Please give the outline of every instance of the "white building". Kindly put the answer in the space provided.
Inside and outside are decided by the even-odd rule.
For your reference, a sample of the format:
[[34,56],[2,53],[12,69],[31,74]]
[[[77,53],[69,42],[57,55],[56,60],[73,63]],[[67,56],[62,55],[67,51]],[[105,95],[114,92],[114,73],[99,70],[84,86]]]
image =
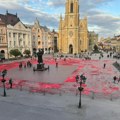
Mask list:
[[31,34],[31,29],[27,27],[20,21],[19,22],[14,25],[15,26],[9,25],[7,25],[7,31],[8,45],[8,52],[10,52],[10,50],[15,49],[16,49],[20,50],[21,54],[22,52],[22,55],[25,50],[30,50],[32,54],[32,49]]

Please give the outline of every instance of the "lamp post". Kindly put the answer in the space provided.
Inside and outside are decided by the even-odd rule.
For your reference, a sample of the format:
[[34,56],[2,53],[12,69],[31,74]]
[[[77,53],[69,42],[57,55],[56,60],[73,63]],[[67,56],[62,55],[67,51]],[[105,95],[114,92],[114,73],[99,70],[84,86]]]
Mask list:
[[1,76],[3,77],[2,80],[4,92],[3,91],[3,96],[6,97],[6,95],[5,84],[6,80],[4,78],[7,73],[7,70],[6,69],[2,71],[2,75]]
[[76,77],[76,82],[79,83],[80,87],[79,85],[78,90],[80,91],[80,95],[79,104],[78,108],[81,108],[81,94],[84,89],[82,86],[82,84],[85,84],[87,78],[82,74],[79,76],[78,74]]

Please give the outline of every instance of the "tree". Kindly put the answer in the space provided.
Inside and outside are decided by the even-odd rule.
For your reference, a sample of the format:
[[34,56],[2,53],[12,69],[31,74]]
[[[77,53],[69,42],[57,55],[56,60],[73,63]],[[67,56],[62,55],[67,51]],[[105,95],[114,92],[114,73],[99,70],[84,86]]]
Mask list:
[[94,51],[99,51],[98,48],[98,47],[95,43],[94,47]]
[[16,58],[18,56],[22,55],[20,51],[17,49],[14,49],[10,50],[10,55],[16,56],[14,57]]
[[30,50],[25,50],[24,53],[25,55],[30,56],[30,52],[31,54]]

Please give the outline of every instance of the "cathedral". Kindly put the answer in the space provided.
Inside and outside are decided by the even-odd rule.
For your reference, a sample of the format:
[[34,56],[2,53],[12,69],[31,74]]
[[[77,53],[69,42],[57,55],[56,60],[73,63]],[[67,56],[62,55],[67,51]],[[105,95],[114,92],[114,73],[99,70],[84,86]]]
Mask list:
[[87,18],[85,17],[84,19],[80,19],[79,10],[79,0],[66,0],[66,1],[65,5],[66,3],[65,16],[63,20],[62,15],[60,15],[59,32],[58,45],[58,49],[60,53],[71,54],[75,54],[75,53],[77,54],[83,51],[87,51],[88,49],[89,42],[88,41],[88,33],[87,22]]

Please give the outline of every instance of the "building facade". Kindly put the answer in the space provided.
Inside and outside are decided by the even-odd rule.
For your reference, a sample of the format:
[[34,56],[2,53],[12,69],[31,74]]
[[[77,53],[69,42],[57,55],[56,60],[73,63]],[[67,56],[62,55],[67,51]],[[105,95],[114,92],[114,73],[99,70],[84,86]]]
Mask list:
[[97,34],[93,31],[89,31],[88,33],[89,45],[89,50],[93,50],[95,43],[97,46],[98,42],[98,34]]
[[44,53],[53,53],[54,51],[54,41],[55,35],[57,38],[58,36],[56,36],[56,33],[57,32],[51,32],[50,29],[49,29],[45,26],[41,26],[38,20],[36,19],[33,26],[32,27],[32,44],[33,52],[38,50],[39,49],[44,49]]
[[[32,54],[32,49],[31,34],[31,29],[27,27],[20,21],[19,22],[14,25],[15,26],[9,25],[7,25],[7,31],[8,45],[8,52],[10,52],[10,50],[17,49],[18,49],[23,55],[25,50],[30,50]],[[10,54],[9,57],[11,57]]]
[[52,35],[53,47],[53,49],[54,53],[58,52],[58,45],[57,47],[58,43],[58,34],[54,29],[51,33]]
[[71,53],[69,54],[80,53],[81,51],[85,51],[88,50],[88,44],[89,46],[88,37],[87,20],[86,16],[84,19],[80,19],[79,12],[79,0],[66,0],[66,6],[65,17],[63,20],[62,15],[60,16],[59,33],[58,42],[58,46],[59,52],[64,53]]
[[1,14],[0,15],[0,19],[2,23],[0,25],[1,33],[4,33],[0,35],[2,35],[1,45],[0,49],[3,49],[4,47],[5,58],[8,58],[13,56],[10,56],[9,52],[11,51],[9,50],[17,49],[23,54],[26,49],[30,50],[32,52],[31,34],[31,28],[29,28],[22,23],[17,15],[18,14],[12,14],[8,13],[8,12],[7,10],[5,15]]
[[108,50],[112,50],[116,52],[120,53],[120,35],[116,35],[118,36],[115,36],[111,38],[109,37],[101,40],[101,41],[103,48],[103,49]]
[[8,46],[7,48],[8,44],[7,46],[7,40],[6,36],[7,32],[6,24],[3,22],[2,21],[0,18],[0,54],[1,56],[0,57],[5,58],[7,58],[8,48],[7,50]]
[[18,14],[10,14],[7,10],[5,15],[1,14],[0,15],[0,52],[6,59],[13,56],[10,55],[10,51],[16,49],[18,49],[24,56],[24,51],[26,50],[30,50],[31,54],[31,55],[35,53],[39,50],[37,49],[44,49],[44,53],[53,53],[55,49],[57,52],[57,40],[58,36],[57,32],[53,31],[51,33],[50,29],[45,26],[41,26],[38,20],[36,19],[34,23],[34,25],[27,25],[22,23],[17,15]]

